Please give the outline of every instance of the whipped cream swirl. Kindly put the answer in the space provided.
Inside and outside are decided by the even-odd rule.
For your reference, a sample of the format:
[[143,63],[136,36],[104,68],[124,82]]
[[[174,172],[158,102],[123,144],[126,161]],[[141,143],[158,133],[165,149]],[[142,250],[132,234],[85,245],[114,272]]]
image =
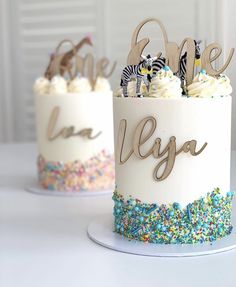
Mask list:
[[45,77],[41,77],[36,80],[34,85],[33,88],[34,93],[38,95],[43,95],[48,94],[50,85],[50,81],[46,78]]
[[57,75],[53,77],[50,84],[49,90],[49,94],[63,94],[67,93],[67,82],[62,76],[58,75]]
[[215,78],[207,74],[205,70],[202,70],[201,72],[197,74],[193,80],[192,84],[191,84],[187,87],[188,95],[188,96],[193,97],[207,98],[216,97],[226,96],[231,94],[232,93],[232,89],[229,78],[226,75],[222,74]]
[[84,93],[89,92],[93,89],[92,88],[88,79],[84,77],[79,77],[79,76],[70,81],[70,82],[68,86],[68,91],[71,93]]
[[180,98],[182,95],[181,81],[180,80],[177,76],[175,76],[168,66],[166,66],[158,72],[155,77],[152,78],[150,86],[149,95],[150,97],[163,98]]
[[106,78],[102,77],[97,77],[94,88],[94,91],[101,92],[111,91],[111,87],[109,82]]

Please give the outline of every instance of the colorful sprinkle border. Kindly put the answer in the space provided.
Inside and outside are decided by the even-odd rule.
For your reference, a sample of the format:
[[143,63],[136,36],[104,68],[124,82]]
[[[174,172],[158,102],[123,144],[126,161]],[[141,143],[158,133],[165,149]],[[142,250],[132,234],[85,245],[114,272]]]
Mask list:
[[142,203],[141,201],[130,197],[126,202],[116,189],[113,195],[114,205],[115,229],[116,232],[130,239],[146,242],[162,244],[189,244],[196,243],[211,242],[230,234],[233,228],[231,224],[232,208],[232,201],[234,196],[234,192],[228,192],[224,197],[220,192],[218,187],[215,190],[200,199],[188,204],[186,208],[181,208],[180,204],[174,203],[169,205],[161,204],[163,205]]
[[38,157],[37,163],[38,169],[38,177],[40,185],[45,189],[60,191],[93,191],[106,190],[110,189],[114,187],[115,174],[114,169],[114,156],[111,154],[103,150],[98,154],[82,164],[80,161],[69,162],[65,163],[61,162],[46,161],[40,154]]

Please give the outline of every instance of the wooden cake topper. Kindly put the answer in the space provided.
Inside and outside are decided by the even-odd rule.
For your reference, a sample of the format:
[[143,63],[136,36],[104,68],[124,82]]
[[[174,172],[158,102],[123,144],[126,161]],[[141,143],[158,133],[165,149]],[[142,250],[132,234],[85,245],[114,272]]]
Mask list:
[[58,119],[60,112],[60,107],[56,106],[52,111],[49,120],[47,131],[47,138],[49,141],[53,141],[60,137],[64,138],[64,139],[72,137],[78,136],[92,140],[97,138],[97,137],[101,135],[101,131],[94,135],[93,133],[93,129],[91,128],[85,128],[78,131],[75,131],[75,127],[74,126],[64,127],[57,131],[55,131]]
[[[128,55],[128,60],[127,58],[128,65],[136,65],[140,62],[140,58],[143,53],[144,49],[150,41],[149,38],[138,40],[138,36],[140,31],[145,24],[152,22],[156,23],[160,27],[163,37],[165,53],[166,63],[171,69],[175,73],[180,72],[180,63],[182,55],[184,48],[186,51],[185,55],[186,57],[186,72],[185,79],[187,85],[191,84],[192,80],[194,76],[194,66],[196,54],[196,40],[189,38],[184,39],[180,45],[174,42],[169,42],[167,34],[164,26],[161,21],[155,18],[148,18],[140,23],[136,28],[133,34],[131,42],[131,49]],[[229,64],[232,58],[234,51],[233,47],[230,50],[229,55],[224,65],[218,70],[212,67],[212,63],[220,56],[222,49],[220,45],[216,43],[212,43],[206,47],[202,54],[201,61],[202,59],[202,69],[205,69],[208,74],[213,76],[217,76],[225,70]],[[156,56],[159,57],[161,53],[156,51]],[[212,54],[214,50],[217,54],[213,55]]]
[[[94,87],[94,85],[98,76],[107,78],[111,76],[116,66],[116,62],[114,62],[110,70],[111,71],[106,72],[110,63],[108,59],[104,57],[98,60],[95,65],[94,56],[90,53],[88,53],[83,57],[78,54],[79,50],[85,45],[92,45],[91,36],[86,36],[76,45],[70,40],[66,39],[60,42],[56,48],[55,53],[50,56],[50,61],[46,70],[44,76],[50,80],[51,80],[54,75],[59,74],[62,76],[66,73],[69,75],[70,79],[72,79],[76,77],[78,73],[83,76],[88,78],[92,87]],[[69,43],[72,47],[72,49],[64,53],[59,53],[61,48],[65,43]],[[75,62],[75,64],[72,63],[73,59]]]
[[[146,143],[153,135],[155,131],[157,126],[157,122],[155,118],[151,116],[149,116],[140,121],[135,130],[133,136],[132,145],[130,151],[124,156],[124,146],[127,130],[127,120],[123,118],[120,122],[118,133],[116,153],[117,158],[119,164],[123,164],[128,161],[130,157],[134,154],[137,158],[141,159],[145,159],[152,155],[156,159],[161,159],[155,168],[153,174],[154,179],[157,181],[161,181],[167,178],[170,174],[174,166],[176,156],[183,152],[185,153],[189,153],[193,156],[197,156],[204,150],[208,143],[204,143],[202,147],[197,151],[197,141],[195,140],[186,141],[178,151],[176,145],[176,137],[174,136],[170,137],[169,143],[163,149],[161,145],[161,138],[156,138],[150,150],[145,153],[142,152],[142,145]],[[144,131],[149,123],[150,129],[144,133]]]

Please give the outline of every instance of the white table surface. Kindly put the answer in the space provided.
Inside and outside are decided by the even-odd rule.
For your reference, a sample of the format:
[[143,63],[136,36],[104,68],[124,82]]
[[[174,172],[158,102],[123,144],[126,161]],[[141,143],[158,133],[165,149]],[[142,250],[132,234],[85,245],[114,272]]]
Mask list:
[[[155,258],[124,254],[107,249],[93,243],[87,236],[86,232],[87,226],[92,219],[99,215],[112,213],[112,204],[111,196],[97,197],[72,197],[68,198],[37,195],[26,192],[23,187],[33,184],[36,179],[36,171],[35,160],[37,153],[35,144],[15,144],[11,145],[0,145],[0,287],[7,287],[93,287],[121,287],[158,286],[167,287],[222,286],[227,287],[236,286],[236,250],[209,256],[189,258]],[[232,176],[236,169],[236,153],[232,153],[234,158]],[[236,188],[236,176],[232,177],[232,186]]]

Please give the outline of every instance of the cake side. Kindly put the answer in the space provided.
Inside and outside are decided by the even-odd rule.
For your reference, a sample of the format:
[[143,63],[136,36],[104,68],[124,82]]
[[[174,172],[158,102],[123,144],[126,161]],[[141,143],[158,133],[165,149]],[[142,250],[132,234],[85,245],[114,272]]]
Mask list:
[[[113,139],[111,135],[113,132],[112,96],[112,92],[90,92],[86,93],[78,93],[71,94],[69,93],[57,95],[50,94],[42,96],[36,94],[36,102],[37,134],[39,153],[46,159],[50,161],[60,161],[65,162],[78,160],[85,161],[103,150],[113,154]],[[106,117],[103,116],[103,109],[106,109]],[[49,133],[49,124],[52,123],[50,134]],[[67,134],[61,131],[66,128]],[[73,126],[73,131],[69,129]],[[89,129],[87,134],[85,129]]]
[[[147,203],[171,204],[176,201],[184,207],[189,203],[205,195],[218,187],[224,195],[230,190],[230,154],[231,132],[231,96],[221,98],[197,99],[183,97],[179,99],[125,98],[114,97],[114,124],[116,159],[116,178],[117,192],[127,200],[130,196]],[[125,163],[121,164],[118,159],[117,139],[120,122],[124,118],[127,122],[127,126],[122,154],[124,158],[133,148],[134,134],[138,124],[145,118],[150,116],[156,119],[157,125],[153,134],[140,148],[143,154],[147,153],[153,145],[158,137],[161,141],[160,151],[163,151],[173,136],[176,138],[176,150],[180,149],[186,141],[197,140],[197,149],[199,149],[206,143],[208,144],[198,156],[193,156],[189,153],[181,153],[175,157],[173,168],[169,176],[164,180],[158,181],[154,180],[153,175],[155,168],[161,160],[168,156],[167,151],[161,158],[155,158],[152,153],[146,158],[140,159],[133,153]],[[163,164],[159,171],[159,176],[163,171],[165,165]],[[147,133],[150,128],[147,123],[145,132]]]
[[[93,92],[77,93],[72,94],[68,93],[55,95],[51,94],[43,95],[36,95],[37,136],[39,152],[38,165],[38,176],[40,185],[46,189],[70,191],[91,190],[105,190],[114,187],[114,171],[113,140],[111,136],[113,132],[112,113],[112,92]],[[105,117],[101,114],[104,107],[107,112]]]

